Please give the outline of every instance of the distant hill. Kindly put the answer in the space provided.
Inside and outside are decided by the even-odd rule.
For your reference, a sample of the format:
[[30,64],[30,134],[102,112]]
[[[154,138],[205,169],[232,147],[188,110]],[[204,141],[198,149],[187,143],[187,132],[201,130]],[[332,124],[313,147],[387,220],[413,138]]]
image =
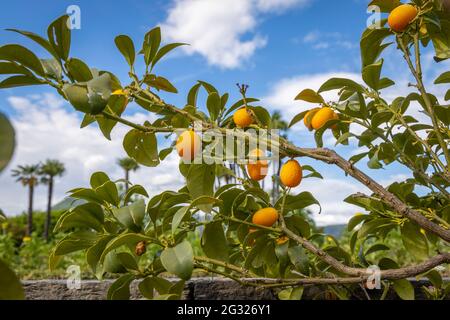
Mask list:
[[83,200],[73,198],[69,197],[66,197],[61,201],[53,206],[52,207],[52,211],[65,211],[71,208],[84,203],[86,202]]
[[327,234],[334,236],[335,238],[339,238],[346,227],[346,225],[344,224],[340,224],[338,225],[331,225],[323,227],[324,233]]

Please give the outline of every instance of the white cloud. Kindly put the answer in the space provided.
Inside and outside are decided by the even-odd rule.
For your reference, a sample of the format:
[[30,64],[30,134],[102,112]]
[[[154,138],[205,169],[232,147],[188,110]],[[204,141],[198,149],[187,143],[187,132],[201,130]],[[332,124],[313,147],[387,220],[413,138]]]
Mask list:
[[198,53],[206,58],[209,64],[229,69],[239,67],[243,61],[249,59],[257,49],[264,47],[267,43],[267,38],[255,32],[261,14],[280,13],[290,8],[307,4],[312,0],[229,0],[225,1],[219,0],[175,0],[172,6],[168,11],[168,15],[162,25],[165,35],[169,40],[190,43],[183,49],[189,54]]
[[[27,198],[26,190],[11,177],[9,171],[17,165],[37,163],[48,158],[57,159],[65,163],[67,171],[65,176],[56,181],[55,203],[65,198],[65,192],[75,187],[88,186],[90,175],[96,171],[105,171],[114,179],[122,178],[123,174],[120,168],[116,164],[116,159],[125,155],[122,145],[122,140],[128,128],[119,125],[113,130],[112,141],[106,140],[94,125],[80,130],[80,119],[77,114],[64,108],[65,102],[52,94],[45,94],[26,97],[10,97],[8,101],[17,114],[11,118],[17,132],[17,148],[13,161],[0,177],[0,206],[8,214],[17,214],[26,209]],[[155,168],[142,168],[131,175],[131,182],[144,185],[152,195],[167,189],[175,190],[183,184],[182,178],[178,171],[178,157],[173,153],[159,166]],[[39,186],[36,191],[35,199],[36,209],[44,209],[46,202],[46,186]],[[125,118],[141,123],[152,118],[142,113],[136,113]]]
[[300,42],[298,38],[294,39],[295,43],[303,42],[303,43],[311,45],[313,49],[319,50],[331,48],[336,47],[341,47],[347,50],[357,48],[358,44],[352,42],[346,39],[345,36],[338,32],[322,32],[314,30],[306,34]]

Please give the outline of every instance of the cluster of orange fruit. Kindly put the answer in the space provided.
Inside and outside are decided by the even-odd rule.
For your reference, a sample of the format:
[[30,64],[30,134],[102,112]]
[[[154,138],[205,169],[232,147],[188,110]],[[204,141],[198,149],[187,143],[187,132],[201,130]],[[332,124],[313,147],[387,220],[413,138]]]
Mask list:
[[[176,144],[176,148],[179,155],[185,161],[193,160],[198,153],[201,152],[201,139],[198,134],[191,130],[185,130],[178,138]],[[259,181],[263,179],[267,176],[269,164],[267,160],[259,158],[264,157],[264,152],[259,149],[255,149],[249,152],[250,161],[247,165],[247,173],[250,178],[255,181]],[[292,159],[284,164],[280,171],[280,182],[286,187],[291,188],[295,188],[301,183],[303,175],[301,166],[296,160]],[[275,208],[263,208],[255,213],[252,218],[252,223],[268,227],[272,226],[278,219],[279,213]],[[240,128],[246,128],[255,122],[251,111],[244,107],[236,111],[233,117],[235,125]]]

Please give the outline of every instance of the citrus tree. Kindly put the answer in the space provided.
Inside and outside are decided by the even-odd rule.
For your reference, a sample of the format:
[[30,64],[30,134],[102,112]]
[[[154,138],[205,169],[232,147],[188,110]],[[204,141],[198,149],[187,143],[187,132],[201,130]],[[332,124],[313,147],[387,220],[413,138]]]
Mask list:
[[[176,94],[177,90],[169,80],[157,73],[158,62],[182,43],[161,44],[161,29],[149,30],[138,50],[131,38],[125,35],[116,36],[115,42],[128,67],[130,80],[123,83],[111,72],[90,67],[80,59],[70,55],[71,35],[65,15],[50,24],[46,38],[27,31],[12,30],[35,41],[49,53],[47,59],[41,59],[22,45],[10,44],[0,47],[0,73],[11,75],[0,82],[0,88],[35,85],[50,85],[78,111],[84,115],[82,128],[96,122],[106,139],[117,124],[128,126],[130,130],[123,139],[123,149],[141,166],[158,166],[174,149],[180,157],[179,170],[187,182],[182,189],[165,191],[151,198],[142,186],[132,185],[124,195],[119,195],[116,183],[103,172],[93,173],[89,185],[69,191],[71,198],[82,199],[86,202],[69,210],[57,222],[55,231],[71,231],[52,251],[49,263],[53,268],[64,255],[85,249],[87,262],[99,279],[107,273],[119,275],[108,291],[109,299],[128,299],[130,282],[138,279],[140,292],[151,300],[156,290],[160,299],[178,299],[186,282],[196,268],[230,278],[243,285],[275,289],[282,299],[300,299],[305,285],[323,285],[324,297],[349,298],[356,287],[371,288],[378,276],[384,289],[383,298],[392,287],[402,299],[414,299],[414,289],[406,278],[423,275],[429,278],[434,287],[428,290],[432,298],[443,298],[449,291],[435,267],[449,262],[450,222],[450,164],[449,137],[450,111],[443,101],[450,99],[450,90],[444,99],[430,94],[424,85],[421,62],[421,49],[433,45],[437,62],[450,58],[450,18],[441,1],[418,0],[406,5],[394,0],[377,0],[372,3],[390,15],[388,21],[382,20],[379,28],[368,28],[361,37],[362,84],[349,79],[334,78],[325,82],[318,91],[302,87],[296,99],[317,104],[316,108],[300,113],[291,120],[290,127],[302,122],[312,131],[317,144],[317,148],[301,148],[275,133],[267,133],[273,123],[270,114],[255,98],[247,97],[247,85],[238,86],[243,99],[229,104],[229,95],[220,93],[213,85],[199,80],[188,93],[185,105],[177,106],[166,102],[158,96],[159,90]],[[320,204],[310,192],[292,192],[305,178],[322,178],[313,167],[299,164],[303,156],[338,167],[372,192],[349,195],[345,201],[363,208],[366,213],[357,215],[347,223],[351,233],[349,250],[335,238],[314,232],[301,212],[303,208]],[[383,90],[396,84],[382,75],[382,51],[393,44],[397,46],[415,80],[409,95],[389,101],[381,96]],[[384,187],[358,168],[357,163],[366,158],[369,169],[376,170],[397,162],[411,171],[411,178]],[[414,259],[415,264],[405,266],[381,253],[390,250],[382,241],[393,232],[400,232],[403,246]],[[323,148],[322,135],[330,130],[339,144],[347,145],[351,139],[367,150],[346,160],[331,149]],[[279,174],[280,195],[273,200],[258,182],[266,176],[269,163],[278,157],[284,161]],[[131,101],[158,117],[154,122],[134,123],[121,116]],[[237,162],[246,175],[236,179],[237,183],[215,187],[216,177],[234,174],[224,164]],[[195,255],[187,237],[198,228],[202,229],[202,255]],[[409,108],[413,102],[419,104],[427,121],[420,122],[411,115]],[[326,102],[322,93],[338,89],[338,101]],[[450,72],[445,72],[434,82],[438,85],[450,83]],[[158,148],[158,144],[170,137],[174,142],[170,148]],[[169,281],[162,276],[167,273],[176,275],[180,281]],[[137,70],[136,59],[143,59],[144,70]],[[207,94],[206,101],[198,101],[200,90]],[[223,139],[232,137],[234,142],[223,147]],[[133,195],[141,195],[141,200],[130,201]],[[158,247],[149,255],[148,246]],[[241,149],[245,159],[235,155]],[[382,269],[375,274],[373,264]]]

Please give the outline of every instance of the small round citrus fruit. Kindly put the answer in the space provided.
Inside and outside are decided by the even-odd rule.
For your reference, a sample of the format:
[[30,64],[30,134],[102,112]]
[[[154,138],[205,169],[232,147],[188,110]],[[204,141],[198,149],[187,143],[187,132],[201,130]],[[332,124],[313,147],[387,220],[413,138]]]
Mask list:
[[303,176],[302,173],[302,168],[300,164],[295,160],[288,160],[282,167],[280,171],[280,179],[283,185],[287,187],[294,188],[298,186],[301,182]]
[[262,150],[258,149],[254,149],[249,153],[250,161],[247,165],[247,172],[250,178],[255,181],[259,181],[263,179],[267,176],[268,170],[268,161],[266,160],[257,160],[256,158],[264,156],[264,152]]
[[335,119],[336,115],[334,111],[331,108],[327,107],[323,107],[315,113],[316,114],[312,117],[311,124],[311,125],[313,129],[317,130],[324,126],[328,121]]
[[233,120],[236,126],[241,128],[245,128],[249,126],[253,123],[253,118],[251,113],[248,109],[244,107],[236,111],[233,116]]
[[192,130],[185,130],[178,138],[176,144],[176,148],[179,155],[184,161],[192,161],[195,157],[201,150],[201,140],[199,136]]
[[255,224],[264,226],[269,227],[273,225],[278,219],[279,215],[277,210],[273,208],[264,208],[259,210],[254,214],[252,218],[252,222]]
[[314,129],[313,128],[311,124],[312,119],[315,114],[319,109],[320,108],[315,108],[310,110],[304,115],[303,121],[306,127],[310,130]]
[[392,10],[388,18],[388,23],[391,29],[396,32],[402,32],[406,30],[408,26],[414,19],[417,16],[418,12],[417,8],[412,5],[408,4],[404,4],[399,6]]

